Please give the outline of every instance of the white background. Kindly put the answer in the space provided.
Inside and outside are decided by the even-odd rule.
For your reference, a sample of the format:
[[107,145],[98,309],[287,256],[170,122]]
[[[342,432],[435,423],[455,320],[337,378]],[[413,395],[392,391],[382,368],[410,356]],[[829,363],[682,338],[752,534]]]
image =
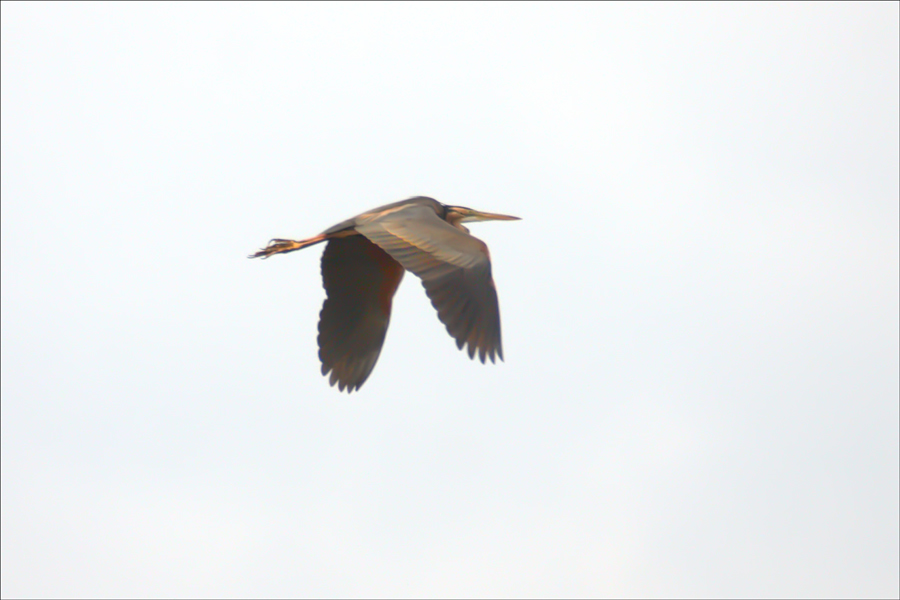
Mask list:
[[[895,596],[898,591],[898,85],[898,4],[882,4],[135,4],[2,4],[2,592],[4,596]],[[366,209],[419,194],[482,210],[519,215],[523,221],[472,225],[491,248],[501,306],[506,363],[483,366],[456,350],[414,276],[402,284],[381,361],[359,394],[341,394],[319,375],[315,330],[323,296],[318,247],[261,262],[244,258],[274,237],[305,238]]]

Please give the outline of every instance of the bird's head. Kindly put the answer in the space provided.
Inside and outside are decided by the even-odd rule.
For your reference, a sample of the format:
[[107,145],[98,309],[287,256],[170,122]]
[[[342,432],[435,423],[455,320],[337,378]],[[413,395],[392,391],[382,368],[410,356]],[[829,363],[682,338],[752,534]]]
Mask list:
[[493,213],[482,212],[470,208],[459,206],[447,206],[446,218],[447,222],[459,228],[464,229],[460,224],[466,222],[497,220],[520,220],[519,217]]

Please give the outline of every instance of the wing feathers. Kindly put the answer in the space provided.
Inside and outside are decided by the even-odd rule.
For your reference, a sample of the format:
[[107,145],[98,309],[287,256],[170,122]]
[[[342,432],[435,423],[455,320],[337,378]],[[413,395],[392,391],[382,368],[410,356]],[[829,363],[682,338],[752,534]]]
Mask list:
[[322,256],[322,273],[327,296],[320,314],[318,343],[323,376],[331,373],[329,381],[332,386],[337,383],[340,390],[354,391],[364,383],[375,366],[384,342],[389,321],[392,299],[401,280],[404,271],[400,264],[362,235],[330,239]]
[[375,217],[358,226],[356,230],[386,252],[404,267],[420,277],[428,295],[441,320],[461,350],[465,345],[471,359],[477,354],[482,363],[489,357],[495,363],[495,357],[502,357],[502,349],[498,300],[491,274],[491,266],[486,245],[476,238],[450,225],[442,219],[428,206],[412,205],[382,216]]

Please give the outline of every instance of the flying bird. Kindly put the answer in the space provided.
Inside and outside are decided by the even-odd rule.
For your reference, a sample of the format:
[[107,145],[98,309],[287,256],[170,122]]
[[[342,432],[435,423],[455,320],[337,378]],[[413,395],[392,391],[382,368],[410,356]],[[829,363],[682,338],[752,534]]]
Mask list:
[[503,360],[498,299],[491,271],[490,254],[485,243],[470,234],[463,222],[520,219],[512,216],[482,212],[459,206],[448,206],[428,197],[415,197],[374,209],[342,222],[313,237],[302,240],[275,239],[248,258],[267,258],[275,254],[291,252],[326,241],[321,266],[326,296],[320,315],[318,341],[322,375],[330,374],[329,383],[349,392],[359,389],[370,375],[381,352],[389,322],[393,297],[407,269],[419,277],[439,317],[461,350],[466,345],[470,359],[477,353],[482,363],[489,357],[493,363],[496,356]]

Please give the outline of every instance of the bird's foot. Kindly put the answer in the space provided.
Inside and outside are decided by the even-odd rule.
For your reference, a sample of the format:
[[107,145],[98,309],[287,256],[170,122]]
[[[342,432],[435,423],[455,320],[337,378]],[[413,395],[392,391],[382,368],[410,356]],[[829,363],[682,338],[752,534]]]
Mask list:
[[305,246],[306,244],[297,241],[285,239],[272,239],[266,247],[251,255],[247,258],[267,258],[272,255],[279,253],[287,252],[299,249]]

